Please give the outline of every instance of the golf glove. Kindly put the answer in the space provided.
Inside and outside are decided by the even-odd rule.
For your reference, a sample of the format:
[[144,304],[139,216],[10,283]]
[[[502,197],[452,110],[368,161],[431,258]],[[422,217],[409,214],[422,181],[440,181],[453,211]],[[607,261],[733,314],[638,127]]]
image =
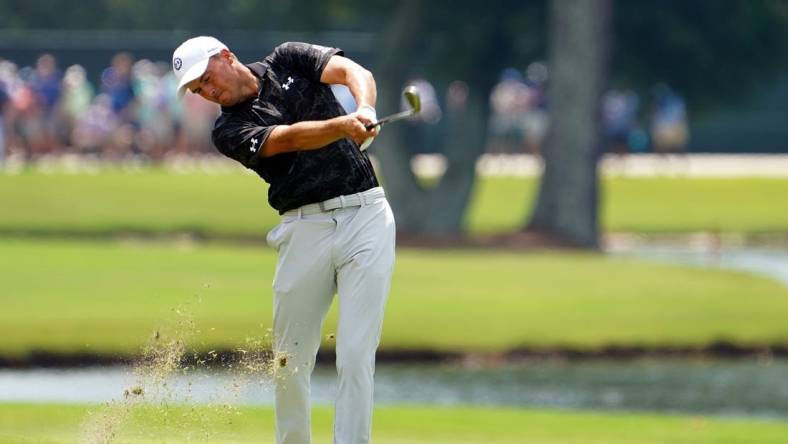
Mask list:
[[[364,105],[360,107],[356,110],[357,114],[362,115],[367,118],[372,122],[377,122],[376,111],[372,106]],[[362,151],[366,150],[371,144],[375,137],[369,137],[361,143],[360,150]],[[377,129],[379,135],[381,128],[378,124]]]

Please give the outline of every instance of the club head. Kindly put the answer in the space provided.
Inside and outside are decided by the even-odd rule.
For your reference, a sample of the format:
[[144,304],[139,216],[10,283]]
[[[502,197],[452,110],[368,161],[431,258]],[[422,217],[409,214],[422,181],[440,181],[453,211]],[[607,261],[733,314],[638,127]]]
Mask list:
[[403,95],[412,109],[414,114],[420,112],[421,106],[420,96],[418,90],[415,86],[407,86],[403,92]]

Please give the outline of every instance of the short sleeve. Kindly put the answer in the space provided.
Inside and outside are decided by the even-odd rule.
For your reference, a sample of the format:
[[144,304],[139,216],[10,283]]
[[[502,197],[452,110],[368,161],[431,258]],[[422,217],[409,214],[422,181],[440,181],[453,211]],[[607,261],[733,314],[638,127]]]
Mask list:
[[298,71],[305,77],[315,82],[319,82],[324,69],[331,57],[335,55],[343,55],[343,51],[337,48],[333,48],[298,42],[287,42],[277,47],[274,51],[274,63],[281,64],[289,66]]
[[212,140],[217,149],[223,154],[239,162],[245,166],[250,168],[256,165],[261,159],[259,151],[265,143],[275,125],[271,126],[263,126],[250,122],[239,121],[235,119],[232,120],[220,118],[217,122],[212,133]]

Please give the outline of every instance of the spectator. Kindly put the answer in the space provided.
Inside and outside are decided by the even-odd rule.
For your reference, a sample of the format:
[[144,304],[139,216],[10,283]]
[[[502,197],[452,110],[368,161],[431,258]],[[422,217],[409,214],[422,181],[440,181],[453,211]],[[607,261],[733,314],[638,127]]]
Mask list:
[[35,71],[31,74],[30,87],[35,94],[40,108],[43,132],[40,137],[44,152],[52,152],[61,149],[64,138],[62,119],[57,106],[61,97],[62,75],[58,69],[55,57],[50,54],[44,54],[38,58]]
[[165,115],[167,119],[171,124],[169,130],[172,141],[167,149],[168,153],[174,146],[178,146],[178,141],[183,131],[184,121],[184,104],[182,100],[177,100],[175,95],[171,92],[177,89],[178,82],[169,64],[170,63],[162,63],[159,67],[159,72],[162,73],[158,86],[158,108],[161,115]]
[[135,93],[132,84],[131,69],[132,71],[133,57],[128,53],[122,52],[117,54],[112,58],[111,65],[103,71],[101,76],[102,82],[102,92],[107,94],[110,97],[112,110],[116,115],[122,116],[127,120],[131,120],[131,114],[130,109],[134,103]]
[[94,97],[95,93],[93,87],[87,79],[85,69],[79,65],[73,65],[66,69],[63,80],[61,101],[60,106],[60,112],[66,129],[67,137],[70,146],[75,147],[81,145],[75,139],[75,130],[79,120],[87,111]]
[[47,116],[45,116],[40,98],[30,84],[31,70],[24,68],[20,74],[23,83],[14,91],[12,96],[14,112],[14,130],[19,136],[18,141],[25,153],[29,156],[37,156],[45,154],[52,147],[47,140]]
[[455,80],[448,85],[446,96],[446,103],[447,113],[452,113],[462,115],[465,111],[467,107],[467,102],[469,91],[467,83],[459,80]]
[[603,95],[602,101],[602,105],[605,139],[608,151],[612,152],[619,155],[624,155],[631,151],[630,143],[630,139],[635,128],[639,103],[638,97],[633,91],[629,90],[623,91],[614,89],[607,92]]
[[465,143],[467,122],[467,118],[469,87],[466,82],[459,80],[453,80],[448,86],[446,91],[445,108],[445,118],[441,130],[441,134],[444,141],[444,146],[453,146]]
[[526,152],[536,155],[542,153],[542,147],[549,125],[549,116],[547,108],[547,101],[546,86],[548,78],[548,73],[547,66],[541,62],[532,62],[526,70],[527,102],[523,119],[523,131],[525,135],[525,142]]
[[55,58],[50,54],[44,54],[38,58],[35,70],[30,79],[30,85],[33,91],[38,95],[42,107],[48,115],[53,112],[56,104],[60,97],[61,87],[61,77],[57,67]]
[[488,143],[487,150],[491,152],[515,152],[522,151],[524,139],[524,119],[528,108],[529,96],[529,90],[524,81],[522,74],[515,68],[507,68],[502,73],[499,81],[493,89],[490,98],[491,113],[490,118],[490,139]]
[[20,89],[22,84],[21,80],[18,76],[17,67],[13,62],[0,60],[0,87],[5,98],[0,108],[0,114],[2,122],[2,128],[0,128],[3,133],[4,158],[11,155],[21,144],[17,136],[17,111],[14,102],[15,92]]
[[219,106],[215,104],[202,99],[199,95],[193,94],[188,94],[183,98],[184,114],[190,116],[183,120],[176,148],[177,154],[200,153],[208,153],[213,151],[210,137],[214,122],[219,112]]
[[681,162],[680,154],[686,153],[686,147],[689,136],[686,108],[683,98],[665,84],[659,84],[653,89],[654,101],[654,109],[651,119],[650,131],[653,149],[663,159],[661,167],[670,172],[677,173],[689,166],[685,162]]
[[132,80],[132,68],[134,60],[130,53],[121,52],[112,57],[111,66],[105,69],[102,74],[102,92],[109,97],[111,109],[117,125],[112,129],[112,133],[102,148],[107,157],[119,161],[132,155],[135,148],[135,134],[137,125],[136,112],[137,102]]
[[[408,119],[405,124],[409,127],[411,153],[414,154],[435,152],[440,145],[435,138],[438,134],[434,126],[442,118],[442,113],[434,87],[430,82],[423,78],[418,76],[412,78],[405,84],[416,87],[419,93],[421,108],[420,112],[416,115]],[[405,110],[410,109],[410,105],[403,96],[400,105],[401,110]]]
[[73,133],[72,140],[76,149],[83,153],[101,156],[108,151],[104,148],[108,143],[110,138],[118,124],[117,116],[112,112],[111,99],[107,94],[100,94],[95,97],[93,101],[84,113],[78,117]]
[[25,68],[18,73],[22,81],[20,86],[13,93],[13,105],[15,109],[14,130],[19,132],[21,142],[27,153],[34,156],[56,151],[62,146],[59,139],[60,119],[56,112],[56,105],[60,97],[60,74],[57,68],[55,58],[49,54],[44,54],[38,58],[35,69]]
[[168,107],[168,103],[162,93],[161,85],[164,80],[163,74],[164,70],[169,71],[169,66],[158,65],[146,59],[135,62],[132,72],[134,94],[137,99],[137,104],[133,121],[138,124],[138,130],[135,135],[135,145],[144,158],[155,160],[162,160],[167,151],[174,143],[175,123]]
[[659,84],[653,90],[655,105],[651,121],[651,137],[654,149],[657,153],[666,154],[684,152],[689,138],[689,133],[685,103],[683,99],[668,86],[664,84]]
[[0,167],[4,164],[6,155],[5,118],[10,100],[7,90],[7,88],[1,76],[0,79]]

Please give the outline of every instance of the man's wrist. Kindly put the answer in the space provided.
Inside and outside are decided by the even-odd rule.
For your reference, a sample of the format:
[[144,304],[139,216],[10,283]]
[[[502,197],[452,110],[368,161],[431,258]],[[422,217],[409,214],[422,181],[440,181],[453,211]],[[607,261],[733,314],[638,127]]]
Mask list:
[[376,111],[374,107],[368,104],[363,104],[358,107],[356,112],[357,114],[361,114],[372,120],[376,120]]

